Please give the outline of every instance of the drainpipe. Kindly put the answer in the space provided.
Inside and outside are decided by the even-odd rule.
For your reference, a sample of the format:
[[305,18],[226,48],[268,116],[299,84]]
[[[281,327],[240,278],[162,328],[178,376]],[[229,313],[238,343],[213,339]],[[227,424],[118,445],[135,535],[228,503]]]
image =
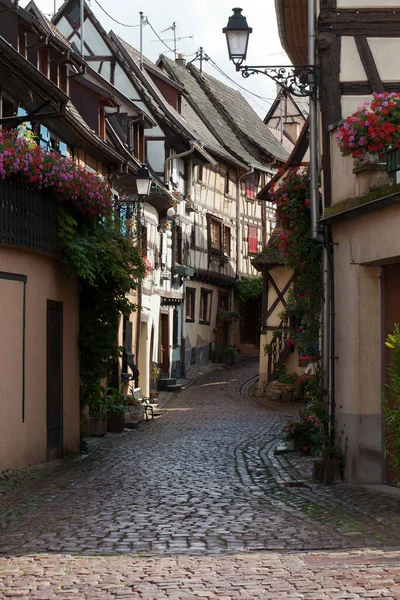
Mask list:
[[[184,278],[183,283],[183,301],[181,311],[181,348],[183,347],[183,350],[181,349],[181,368],[182,376],[185,377],[186,375],[186,348],[185,344],[186,340],[186,278]],[[186,194],[189,198],[193,198],[193,160],[191,156],[189,157],[187,163],[186,190]]]
[[169,182],[167,182],[168,178],[169,167],[169,163],[174,160],[185,157],[193,153],[195,149],[195,145],[194,147],[195,142],[194,141],[190,141],[190,148],[188,151],[182,152],[182,153],[170,156],[165,159],[164,176],[164,183],[169,189]]
[[[319,205],[318,166],[318,101],[316,96],[311,96],[309,110],[309,132],[310,138],[309,142],[310,154],[310,191],[311,213],[312,237],[317,243],[323,243],[323,237],[321,234],[319,224],[320,214]],[[308,0],[308,61],[309,65],[316,65],[316,0]]]
[[[324,385],[326,390],[331,393],[330,401],[331,411],[331,429],[335,413],[332,393],[330,371],[330,363],[331,337],[333,333],[331,329],[330,298],[331,273],[332,265],[329,256],[330,249],[329,236],[322,234],[319,223],[320,217],[318,176],[319,159],[318,144],[318,99],[315,95],[310,97],[309,117],[310,137],[310,192],[311,214],[311,231],[313,240],[322,245],[322,268],[323,290],[323,300],[321,317],[322,331],[322,366],[324,373]],[[308,65],[316,65],[316,11],[317,7],[316,0],[308,0]]]
[[249,165],[251,169],[244,173],[237,178],[236,199],[236,279],[239,280],[241,279],[242,267],[242,249],[241,238],[242,234],[241,211],[240,202],[241,180],[255,172],[254,171],[254,166]]

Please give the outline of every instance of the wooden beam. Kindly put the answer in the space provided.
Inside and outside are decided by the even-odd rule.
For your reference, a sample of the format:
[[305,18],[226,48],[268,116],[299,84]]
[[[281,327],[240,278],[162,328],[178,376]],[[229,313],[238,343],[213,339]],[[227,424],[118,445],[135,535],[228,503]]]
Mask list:
[[331,158],[329,126],[341,120],[340,68],[341,50],[340,37],[327,33],[322,33],[319,37],[318,49],[319,49],[321,77],[320,96],[322,127],[322,165],[324,173],[324,196],[325,206],[331,206],[332,185],[330,164]]
[[351,36],[384,37],[399,37],[400,16],[400,12],[393,9],[369,10],[371,9],[326,9],[321,12],[318,19],[318,30],[321,32],[328,32],[332,34]]
[[[346,82],[340,84],[341,92],[342,95],[363,96],[370,95],[372,90],[369,82]],[[389,92],[393,91],[400,94],[400,82],[389,82],[387,83],[383,82],[383,90]]]
[[368,43],[368,40],[364,37],[355,37],[355,41],[356,45],[359,55],[367,76],[369,83],[371,87],[371,91],[375,91],[381,93],[385,91],[384,86],[380,77],[372,52]]

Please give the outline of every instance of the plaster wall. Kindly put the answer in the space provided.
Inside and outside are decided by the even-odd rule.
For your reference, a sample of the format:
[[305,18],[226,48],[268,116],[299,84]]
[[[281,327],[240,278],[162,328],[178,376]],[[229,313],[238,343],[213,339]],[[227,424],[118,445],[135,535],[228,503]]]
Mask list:
[[[158,173],[164,173],[165,153],[165,144],[164,140],[154,140],[146,139],[146,158],[147,162],[154,171]],[[146,131],[146,138],[147,136],[147,129]]]
[[[381,363],[382,359],[381,306],[381,289],[380,284],[381,268],[378,264],[371,266],[367,257],[374,256],[377,262],[384,263],[394,251],[399,254],[400,248],[395,249],[396,242],[390,243],[386,235],[387,226],[389,238],[396,228],[393,222],[395,215],[393,211],[386,209],[380,211],[380,226],[378,231],[374,213],[332,225],[332,231],[335,253],[335,321],[336,389],[336,430],[342,444],[347,447],[346,466],[346,480],[363,483],[377,483],[382,481],[382,420],[381,416],[382,388]],[[397,210],[397,219],[400,214]]]
[[[400,58],[400,37],[395,38],[368,38],[368,42],[372,52],[381,80],[386,82],[399,80]],[[399,2],[396,6],[400,6]]]
[[354,37],[342,36],[341,41],[340,68],[340,82],[357,81],[366,81],[367,79],[366,73],[359,56]]
[[[273,336],[273,330],[278,328],[281,321],[280,314],[285,307],[279,302],[266,322],[261,325],[273,328],[262,334],[260,339],[259,380],[259,386],[265,384],[268,378],[268,355],[264,354],[263,345],[271,343]],[[271,276],[273,277],[278,288],[282,290],[290,279],[292,275],[292,270],[284,266],[273,266],[270,271]],[[299,372],[296,349],[290,353],[286,362],[286,370],[288,373]],[[268,309],[273,305],[277,298],[277,292],[273,286],[269,284],[268,291]]]
[[25,378],[25,419],[22,421],[22,365],[20,360],[15,360],[15,354],[20,357],[22,352],[22,303],[23,283],[0,280],[0,334],[2,342],[0,346],[0,383],[1,399],[7,418],[0,419],[0,469],[12,469],[47,460],[46,387],[46,344],[47,300],[63,302],[63,448],[66,453],[79,451],[79,367],[78,344],[79,325],[77,280],[67,279],[64,268],[59,262],[35,253],[3,246],[0,250],[0,271],[10,273],[26,275]]
[[115,69],[114,76],[114,83],[115,87],[123,93],[127,97],[135,102],[140,99],[137,91],[124,71],[117,62]]
[[364,102],[370,102],[372,99],[372,95],[359,95],[355,96],[347,95],[341,97],[342,118],[345,119],[351,114],[356,111],[358,107],[362,106]]

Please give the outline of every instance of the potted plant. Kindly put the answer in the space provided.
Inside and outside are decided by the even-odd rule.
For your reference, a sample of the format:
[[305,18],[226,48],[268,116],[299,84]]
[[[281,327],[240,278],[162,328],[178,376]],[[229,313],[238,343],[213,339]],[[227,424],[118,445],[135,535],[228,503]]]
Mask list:
[[107,388],[106,402],[107,422],[107,432],[115,432],[119,433],[123,431],[125,423],[125,412],[128,401],[122,393],[116,388]]
[[161,375],[161,369],[157,362],[152,362],[151,373],[152,388],[150,391],[150,398],[153,399],[157,399],[159,395],[159,391],[157,389],[157,382]]
[[227,346],[226,349],[226,356],[230,358],[230,363],[233,364],[237,361],[235,359],[238,353],[238,349],[234,346]]
[[89,415],[89,435],[97,437],[104,436],[107,430],[107,405],[105,392],[106,392],[105,388],[99,384],[93,391],[87,404]]
[[211,356],[212,361],[216,363],[220,363],[222,359],[226,356],[226,345],[221,343],[215,343]]

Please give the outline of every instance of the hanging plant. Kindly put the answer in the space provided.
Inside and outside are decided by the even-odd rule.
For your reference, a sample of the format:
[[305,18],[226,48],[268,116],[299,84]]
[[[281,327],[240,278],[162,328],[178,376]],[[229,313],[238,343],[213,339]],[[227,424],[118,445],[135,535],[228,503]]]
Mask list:
[[400,93],[374,93],[372,102],[366,102],[347,118],[345,122],[339,129],[337,139],[342,155],[357,158],[364,158],[367,152],[376,154],[384,152],[389,147],[400,148]]
[[35,144],[31,136],[22,135],[16,130],[9,130],[3,131],[0,127],[0,179],[5,179],[11,177],[20,177],[25,184],[38,190],[50,189],[58,202],[68,202],[81,214],[90,218],[101,217],[111,214],[112,206],[112,196],[110,186],[97,175],[77,166],[71,159],[62,156],[56,152],[50,152]]

